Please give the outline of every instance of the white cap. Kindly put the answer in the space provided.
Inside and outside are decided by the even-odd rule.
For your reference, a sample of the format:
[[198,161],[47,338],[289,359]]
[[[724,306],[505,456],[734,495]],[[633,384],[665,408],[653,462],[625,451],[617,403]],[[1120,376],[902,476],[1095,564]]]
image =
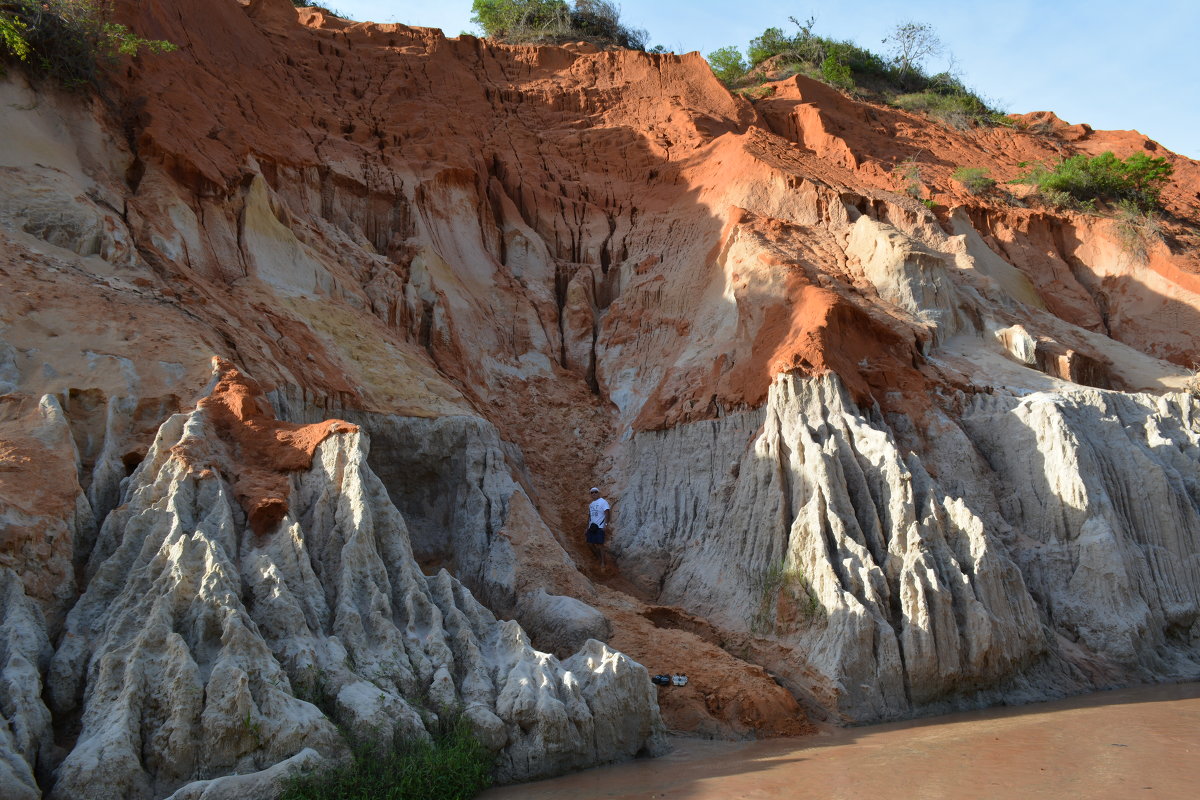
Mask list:
[[593,493],[599,493],[600,489],[596,487],[592,487],[589,491]]

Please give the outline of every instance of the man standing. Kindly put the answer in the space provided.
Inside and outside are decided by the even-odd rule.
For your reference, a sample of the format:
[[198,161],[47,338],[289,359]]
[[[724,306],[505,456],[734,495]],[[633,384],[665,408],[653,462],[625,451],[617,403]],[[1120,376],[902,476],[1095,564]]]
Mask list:
[[600,489],[593,486],[590,490],[591,501],[588,507],[589,524],[586,535],[586,540],[593,554],[599,561],[601,570],[606,569],[606,536],[611,517],[611,508],[607,500],[600,496]]

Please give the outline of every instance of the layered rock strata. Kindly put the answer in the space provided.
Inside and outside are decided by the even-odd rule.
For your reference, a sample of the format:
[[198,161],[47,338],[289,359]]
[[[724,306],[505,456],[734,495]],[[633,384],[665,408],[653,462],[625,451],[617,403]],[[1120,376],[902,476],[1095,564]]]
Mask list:
[[[137,34],[179,42],[180,51],[127,61],[94,102],[25,81],[15,69],[0,84],[0,469],[0,712],[0,788],[13,795],[269,796],[280,777],[344,755],[331,717],[420,735],[440,700],[464,703],[507,780],[619,758],[656,742],[655,701],[630,657],[655,672],[688,671],[692,681],[656,697],[669,728],[710,737],[805,734],[811,716],[858,722],[1196,674],[1197,429],[1189,368],[1200,356],[1200,167],[1134,132],[1093,131],[1044,114],[1013,119],[1013,127],[950,127],[898,109],[859,102],[799,75],[770,82],[756,100],[726,92],[699,56],[501,44],[400,25],[359,24],[276,0],[117,3]],[[958,166],[982,166],[1005,182],[1026,162],[1103,152],[1163,154],[1176,168],[1156,231],[1007,195],[974,196],[950,177]],[[579,539],[587,488],[600,482],[614,505],[615,571],[601,571]],[[209,374],[213,353],[257,376],[265,397],[226,367]],[[913,174],[933,209],[911,198]]]

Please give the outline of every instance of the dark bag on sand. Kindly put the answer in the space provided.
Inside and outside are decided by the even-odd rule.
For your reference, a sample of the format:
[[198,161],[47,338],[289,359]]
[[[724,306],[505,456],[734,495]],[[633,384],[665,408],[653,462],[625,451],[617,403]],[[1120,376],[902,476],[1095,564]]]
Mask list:
[[653,684],[661,686],[666,686],[671,684],[671,677],[663,674],[658,674],[651,678]]

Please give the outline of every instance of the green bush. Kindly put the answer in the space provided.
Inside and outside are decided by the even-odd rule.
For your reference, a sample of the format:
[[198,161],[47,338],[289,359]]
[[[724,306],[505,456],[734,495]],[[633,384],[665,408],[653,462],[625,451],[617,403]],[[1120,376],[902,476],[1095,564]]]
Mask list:
[[998,124],[1001,114],[991,109],[976,95],[966,92],[928,90],[921,92],[905,94],[894,97],[890,103],[895,106],[908,111],[923,112],[950,126],[961,130],[970,127],[972,123]]
[[945,72],[930,76],[922,68],[922,61],[942,48],[930,25],[909,23],[898,26],[885,42],[891,42],[894,55],[891,60],[849,41],[840,41],[816,35],[813,31],[814,19],[803,21],[790,17],[797,33],[790,35],[780,27],[771,27],[750,41],[747,51],[748,63],[740,72],[736,67],[742,57],[732,58],[734,48],[722,48],[722,73],[739,79],[746,69],[753,68],[774,57],[781,57],[780,71],[786,74],[802,74],[870,99],[897,104],[903,108],[927,112],[944,123],[961,128],[976,124],[1006,124],[1004,116],[971,91],[957,78]]
[[752,66],[756,66],[771,57],[785,53],[791,54],[793,58],[798,58],[794,51],[793,38],[786,35],[781,28],[772,27],[767,29],[758,37],[753,38],[747,48],[747,58]]
[[472,7],[472,21],[480,27],[488,37],[503,39],[515,31],[529,29],[544,29],[565,22],[569,14],[566,3],[561,0],[474,0]]
[[835,41],[827,39],[822,39],[822,48],[828,55],[847,65],[855,76],[862,78],[867,78],[871,77],[888,81],[892,75],[892,70],[880,56],[849,41]]
[[1020,164],[1029,169],[1010,183],[1032,185],[1044,199],[1054,204],[1093,207],[1096,200],[1119,203],[1123,201],[1131,203],[1143,210],[1158,207],[1162,188],[1170,181],[1174,168],[1165,158],[1149,156],[1143,152],[1136,153],[1123,160],[1119,159],[1111,152],[1106,152],[1092,158],[1082,154],[1065,159],[1052,168],[1039,164]]
[[509,42],[557,42],[580,39],[634,49],[645,50],[649,35],[643,30],[629,27],[621,23],[619,9],[611,0],[575,0],[572,8],[563,0],[474,0],[472,21],[482,29],[486,36]]
[[829,56],[821,63],[821,76],[825,82],[837,88],[849,91],[855,89],[855,84],[850,66],[841,62],[835,56]]
[[709,53],[706,58],[715,76],[727,86],[731,86],[745,76],[748,70],[748,66],[736,46],[727,46]]
[[372,737],[350,732],[346,734],[352,754],[351,763],[306,775],[297,776],[286,782],[280,800],[426,800],[433,798],[448,800],[466,800],[473,797],[491,784],[492,757],[474,735],[468,722],[461,712],[443,711],[442,722],[433,733],[432,742]]
[[953,179],[963,184],[970,194],[976,195],[983,194],[991,190],[997,185],[997,181],[989,176],[989,169],[980,167],[961,167],[951,174]]
[[[783,55],[786,62],[806,65],[819,73],[827,60],[833,59],[835,63],[848,67],[852,74],[877,75],[888,75],[889,67],[881,57],[849,41],[838,41],[812,34],[813,19],[802,22],[793,17],[790,21],[798,27],[798,34],[789,38],[781,28],[768,28],[758,37],[752,39],[747,49],[748,64],[753,67],[774,56]],[[840,77],[844,74],[839,70],[835,73]]]
[[169,42],[139,38],[125,26],[111,21],[111,7],[107,0],[0,0],[0,55],[7,64],[19,63],[35,74],[44,75],[69,88],[78,88],[96,83],[103,65],[114,62],[122,56],[133,56],[144,50],[157,53],[173,51],[177,48]]
[[5,60],[28,62],[43,72],[63,78],[68,82],[89,80],[94,77],[98,61],[125,55],[136,55],[142,47],[155,51],[168,51],[176,49],[171,43],[143,39],[134,35],[125,26],[109,21],[110,4],[101,0],[0,0],[0,42],[4,47]]

